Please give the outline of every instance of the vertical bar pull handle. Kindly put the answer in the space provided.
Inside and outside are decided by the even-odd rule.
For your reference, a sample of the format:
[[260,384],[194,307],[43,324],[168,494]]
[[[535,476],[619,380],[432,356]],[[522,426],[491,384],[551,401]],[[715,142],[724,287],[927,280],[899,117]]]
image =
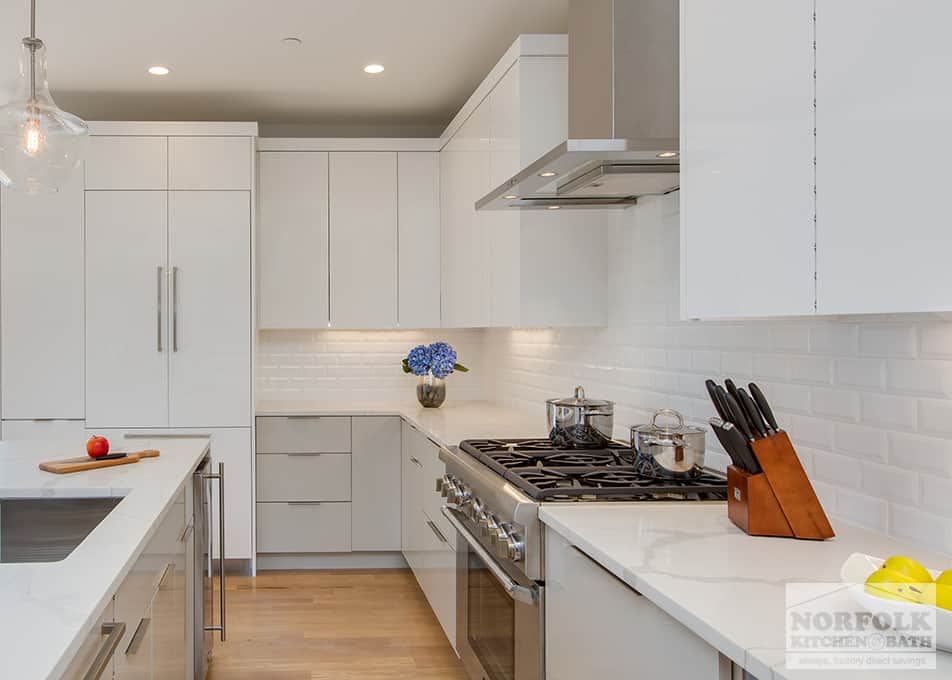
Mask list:
[[[220,638],[222,642],[226,641],[226,613],[225,590],[225,509],[224,462],[218,462],[218,473],[204,475],[205,479],[218,481],[219,489],[219,560],[220,612],[220,625],[205,626],[205,630],[216,631],[220,632]],[[209,558],[211,561],[211,550],[209,550]]]
[[157,278],[156,321],[157,333],[156,344],[156,351],[161,353],[163,350],[162,336],[163,332],[162,325],[162,296],[163,270],[163,266],[157,266]]
[[172,289],[171,293],[172,301],[172,352],[178,352],[178,335],[177,331],[178,327],[177,318],[178,304],[177,283],[178,267],[172,266]]

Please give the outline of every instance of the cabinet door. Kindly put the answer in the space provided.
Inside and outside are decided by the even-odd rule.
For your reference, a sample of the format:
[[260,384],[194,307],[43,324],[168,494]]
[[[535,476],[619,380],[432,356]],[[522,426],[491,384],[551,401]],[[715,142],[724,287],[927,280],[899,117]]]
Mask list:
[[330,310],[331,326],[338,328],[391,328],[397,326],[397,233],[397,154],[386,152],[345,152],[330,154]]
[[416,438],[421,436],[415,428],[404,424],[403,429],[402,460],[402,546],[405,559],[413,570],[419,582],[421,573],[423,532],[426,528],[423,519],[423,463],[416,456],[414,451]]
[[440,326],[441,249],[440,244],[440,184],[439,154],[432,152],[405,152],[398,154],[399,310],[399,325],[403,328],[436,328]]
[[352,422],[353,431],[352,472],[354,482],[352,492],[352,549],[356,551],[395,551],[401,549],[401,428],[401,419],[396,417],[353,417]]
[[2,424],[2,438],[7,441],[24,440],[56,440],[65,441],[72,440],[76,442],[77,446],[87,438],[85,434],[85,422],[81,420],[4,420]]
[[328,154],[323,152],[260,152],[259,157],[258,203],[259,209],[257,262],[259,282],[258,328],[326,328],[329,321],[328,198]]
[[168,160],[169,190],[250,190],[253,165],[253,147],[251,138],[222,136],[214,137],[170,137],[168,141]]
[[168,138],[163,136],[152,137],[144,136],[95,136],[90,138],[89,147],[84,165],[85,171],[85,189],[90,190],[165,190],[168,185]]
[[946,311],[952,309],[952,271],[948,268],[949,220],[947,160],[952,150],[952,95],[944,84],[952,67],[952,49],[946,32],[952,17],[952,4],[926,0],[818,0],[816,9],[817,167],[817,310],[824,314]]
[[631,669],[631,677],[659,680],[720,680],[723,662],[715,649],[553,531],[546,529],[545,645],[547,678],[554,680],[619,677],[621,669]]
[[418,581],[451,646],[456,647],[456,554],[447,535],[436,525],[435,521],[423,512],[417,520],[421,526],[419,566],[416,573]]
[[165,313],[167,261],[167,194],[163,192],[135,191],[86,191],[86,307],[86,420],[89,427],[164,427],[168,425],[168,317]]
[[57,193],[40,198],[4,190],[0,196],[0,293],[2,363],[2,412],[5,419],[59,418],[82,419],[84,415],[83,216],[84,195],[81,172],[75,174]]
[[713,3],[706,0],[683,0],[681,19],[682,78],[681,85],[681,272],[682,316],[713,317],[813,314],[815,305],[814,218],[813,0],[766,3],[756,0],[731,0]]
[[233,427],[251,426],[251,358],[250,195],[245,192],[182,191],[169,193],[169,260],[171,268],[170,305],[170,424],[175,427],[197,427],[210,426]]

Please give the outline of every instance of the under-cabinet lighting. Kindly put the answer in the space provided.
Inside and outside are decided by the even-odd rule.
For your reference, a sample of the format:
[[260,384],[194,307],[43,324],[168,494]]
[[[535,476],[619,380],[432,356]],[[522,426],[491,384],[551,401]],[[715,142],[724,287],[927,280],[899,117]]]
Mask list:
[[159,65],[155,65],[148,68],[148,73],[155,76],[163,76],[168,75],[170,71],[167,67]]
[[364,67],[364,71],[369,74],[378,74],[382,73],[385,69],[384,65],[378,64],[370,64]]
[[657,154],[656,158],[664,159],[675,158],[679,156],[679,153],[675,151],[665,151]]

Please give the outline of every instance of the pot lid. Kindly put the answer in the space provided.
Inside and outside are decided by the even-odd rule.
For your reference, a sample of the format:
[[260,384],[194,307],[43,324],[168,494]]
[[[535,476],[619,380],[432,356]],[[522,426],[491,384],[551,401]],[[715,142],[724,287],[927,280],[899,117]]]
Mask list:
[[574,393],[573,397],[552,399],[548,399],[546,403],[561,407],[584,407],[597,408],[612,407],[614,402],[606,400],[589,399],[585,395],[584,387],[580,385],[575,387]]
[[[662,435],[693,434],[703,433],[706,431],[701,428],[684,424],[684,420],[681,413],[672,409],[661,409],[655,411],[649,424],[636,425],[631,427],[631,431],[640,433]],[[676,424],[658,424],[657,419],[662,416],[677,420]]]

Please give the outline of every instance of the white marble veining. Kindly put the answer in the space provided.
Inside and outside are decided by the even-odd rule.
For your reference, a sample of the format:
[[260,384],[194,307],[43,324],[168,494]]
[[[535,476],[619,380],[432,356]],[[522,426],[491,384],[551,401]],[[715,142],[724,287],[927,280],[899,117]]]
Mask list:
[[263,401],[258,403],[256,411],[258,416],[297,416],[304,415],[327,416],[399,416],[425,433],[435,442],[447,448],[456,447],[463,439],[488,437],[541,437],[546,435],[544,406],[535,414],[500,406],[489,402],[473,401],[449,401],[439,408],[423,408],[416,401],[369,402]]
[[57,476],[37,469],[40,462],[83,455],[83,440],[63,442],[0,442],[0,498],[31,497],[124,496],[122,500],[69,556],[57,563],[0,564],[0,676],[12,678],[59,678],[98,616],[133,565],[175,497],[209,447],[209,438],[157,438],[114,443],[113,449],[159,449],[160,457],[132,464]]
[[762,680],[849,680],[861,672],[863,680],[934,680],[952,677],[952,654],[939,653],[937,671],[791,671],[784,667],[785,584],[792,582],[839,582],[841,565],[853,551],[879,555],[906,554],[935,569],[952,568],[952,559],[868,530],[835,522],[836,539],[820,542],[748,536],[729,522],[724,504],[588,504],[544,505],[540,513],[541,520],[735,662]]

